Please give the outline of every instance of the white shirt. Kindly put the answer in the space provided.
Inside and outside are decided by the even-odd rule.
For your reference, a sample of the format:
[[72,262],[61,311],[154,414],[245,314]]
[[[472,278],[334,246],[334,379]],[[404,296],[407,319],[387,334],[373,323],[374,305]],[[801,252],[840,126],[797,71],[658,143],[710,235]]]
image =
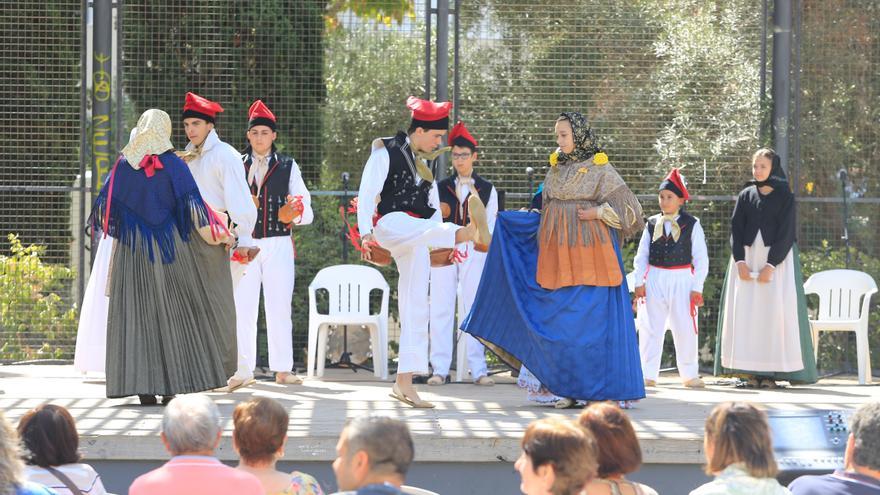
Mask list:
[[[365,165],[359,188],[358,199],[358,227],[361,237],[371,233],[373,229],[372,217],[380,200],[380,194],[387,178],[390,166],[390,156],[381,138],[373,141],[371,154]],[[430,220],[442,222],[442,216],[439,209],[439,194],[436,181],[433,181],[428,201],[429,206],[436,209]],[[414,173],[414,183],[418,185],[422,178]],[[407,137],[407,143],[411,142]]]
[[[288,183],[288,194],[295,197],[302,196],[303,211],[301,216],[292,223],[295,225],[304,225],[311,224],[314,218],[314,214],[311,204],[311,196],[305,184],[299,166],[292,157],[292,167]],[[252,183],[256,183],[259,190],[265,175],[269,170],[255,172],[254,179]],[[257,160],[252,153],[251,160]],[[267,159],[267,163],[270,161],[271,155]],[[277,153],[274,159],[278,160]]]
[[[206,203],[214,209],[228,213],[233,222],[237,225],[236,229],[239,245],[243,247],[253,246],[252,233],[256,224],[257,210],[251,197],[241,160],[241,155],[230,145],[220,140],[215,130],[211,130],[205,140],[201,156],[189,163],[190,170]],[[186,150],[194,150],[194,144],[188,143]]]
[[[107,493],[98,474],[89,464],[77,463],[75,464],[68,464],[54,467],[68,477],[76,486],[79,490],[88,495],[103,495]],[[41,484],[52,489],[60,495],[72,495],[71,492],[62,481],[55,477],[52,473],[41,467],[28,465],[25,469],[25,478],[29,481]]]
[[[489,200],[485,206],[486,210],[487,222],[490,234],[494,232],[494,228],[498,212],[498,203],[497,188],[492,187]],[[458,199],[461,205],[463,206],[469,192],[478,193],[470,190],[470,185],[466,184],[461,186],[461,195]],[[455,180],[456,187],[456,191],[459,191],[460,179],[458,175]]]
[[[705,280],[708,274],[708,266],[709,262],[704,232],[698,219],[695,218],[691,240],[692,245],[691,250],[694,273],[692,291],[702,293]],[[641,237],[637,253],[634,260],[634,270],[636,286],[643,286],[649,263],[649,253],[651,242],[651,236],[646,225]],[[663,222],[664,234],[669,235],[671,231],[671,222],[667,220]],[[674,218],[678,220],[679,214]]]

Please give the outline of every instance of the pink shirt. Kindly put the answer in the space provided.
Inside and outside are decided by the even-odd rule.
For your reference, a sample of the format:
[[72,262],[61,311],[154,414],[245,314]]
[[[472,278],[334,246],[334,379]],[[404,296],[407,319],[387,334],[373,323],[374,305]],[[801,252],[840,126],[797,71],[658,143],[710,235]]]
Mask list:
[[260,482],[255,476],[222,464],[219,460],[213,457],[197,456],[176,456],[161,467],[140,476],[134,481],[129,490],[129,495],[190,495],[196,493],[210,493],[214,495],[228,494],[233,495],[263,495],[264,491]]

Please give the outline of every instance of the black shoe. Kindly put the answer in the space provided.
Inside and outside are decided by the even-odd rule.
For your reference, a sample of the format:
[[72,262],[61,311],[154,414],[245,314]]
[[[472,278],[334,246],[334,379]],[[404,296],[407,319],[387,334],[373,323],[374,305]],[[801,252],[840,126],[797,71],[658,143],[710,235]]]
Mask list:
[[162,398],[161,402],[163,406],[166,405],[172,401],[175,397],[175,395],[163,395]]
[[137,394],[141,405],[157,405],[158,403],[157,397],[154,395]]

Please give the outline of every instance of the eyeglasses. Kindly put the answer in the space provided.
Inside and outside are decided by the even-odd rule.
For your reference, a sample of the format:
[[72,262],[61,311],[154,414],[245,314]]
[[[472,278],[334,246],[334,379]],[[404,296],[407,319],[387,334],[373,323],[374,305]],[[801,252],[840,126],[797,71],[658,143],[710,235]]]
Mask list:
[[452,153],[451,156],[453,160],[459,159],[463,160],[468,158],[471,157],[472,153],[467,152],[469,153]]

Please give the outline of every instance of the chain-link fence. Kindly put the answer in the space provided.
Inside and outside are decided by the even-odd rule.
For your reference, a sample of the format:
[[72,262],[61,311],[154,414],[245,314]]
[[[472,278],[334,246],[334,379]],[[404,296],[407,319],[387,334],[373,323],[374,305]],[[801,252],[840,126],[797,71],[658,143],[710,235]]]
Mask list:
[[[507,208],[521,207],[546,171],[547,157],[555,147],[552,125],[560,111],[577,110],[587,114],[612,162],[651,213],[658,211],[654,191],[670,166],[683,166],[694,199],[688,209],[701,218],[709,243],[711,270],[705,293],[708,306],[701,313],[701,343],[706,351],[712,348],[720,287],[729,255],[729,218],[735,195],[749,177],[751,152],[772,140],[769,129],[769,72],[772,43],[772,1],[640,0],[626,3],[609,0],[516,1],[481,0],[459,2],[459,47],[449,40],[449,95],[456,93],[457,111],[480,142],[479,172],[507,193]],[[123,2],[123,102],[126,130],[144,108],[157,107],[177,115],[188,90],[220,102],[226,110],[218,119],[219,135],[239,149],[243,148],[247,106],[262,97],[279,117],[279,146],[298,160],[310,188],[316,192],[316,223],[297,231],[297,286],[294,298],[295,349],[305,348],[307,321],[306,285],[321,267],[344,261],[339,210],[342,172],[350,173],[349,192],[353,197],[371,140],[406,126],[405,96],[425,93],[425,2],[175,0]],[[877,249],[878,234],[870,220],[878,216],[878,114],[880,2],[795,2],[791,181],[799,200],[799,241],[806,273],[847,265],[842,236],[848,225],[851,266],[880,277]],[[58,119],[56,108],[47,106],[46,124],[36,127],[61,154],[45,167],[32,164],[32,130],[0,118],[3,136],[22,154],[7,157],[34,168],[2,166],[3,186],[38,185],[38,178],[64,163],[68,174],[48,182],[69,187],[77,174],[79,20],[54,18],[74,25],[27,34],[69,57],[51,57],[53,65],[42,77],[73,82],[68,85],[43,84],[33,99],[71,101],[72,119]],[[73,266],[67,243],[68,191],[41,193],[32,189],[25,194],[34,208],[3,218],[3,232],[18,232],[27,242],[48,245],[45,260],[60,268]],[[37,8],[26,3],[13,12],[4,9],[0,55],[12,68],[22,65],[11,24]],[[832,338],[824,362],[837,369],[850,367],[845,349],[853,346],[845,335]],[[69,358],[73,325],[43,338]],[[1,203],[22,205],[22,195],[5,188]],[[436,31],[432,32],[431,73],[436,75]],[[3,77],[3,92],[28,83]],[[48,11],[59,5],[78,10],[79,2],[49,2]],[[17,312],[37,314],[36,302],[26,302]],[[186,145],[181,127],[175,126],[174,144]],[[397,283],[394,269],[383,271],[393,288]],[[58,293],[69,309],[72,299],[63,287]],[[2,338],[7,343],[14,331],[4,323]],[[839,169],[848,171],[843,193]],[[880,352],[876,329],[871,347]],[[59,36],[71,36],[62,51]],[[880,315],[874,304],[873,329]],[[60,122],[68,132],[58,139]],[[630,265],[634,246],[626,248]],[[532,182],[525,169],[535,170]]]

